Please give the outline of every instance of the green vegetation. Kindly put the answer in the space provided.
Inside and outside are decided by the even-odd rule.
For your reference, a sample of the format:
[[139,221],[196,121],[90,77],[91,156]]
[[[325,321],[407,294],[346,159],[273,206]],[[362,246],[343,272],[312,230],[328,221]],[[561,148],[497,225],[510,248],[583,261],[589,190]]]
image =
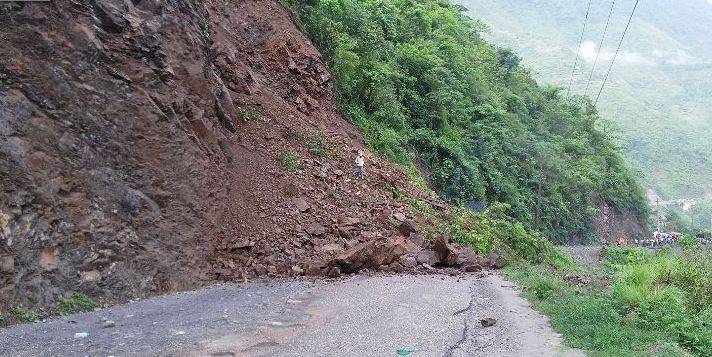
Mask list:
[[[619,57],[597,106],[603,115],[610,118],[620,129],[620,140],[629,163],[643,174],[646,186],[654,189],[665,198],[701,197],[712,185],[709,174],[712,170],[712,146],[709,139],[712,135],[712,71],[709,59],[712,54],[712,4],[701,0],[652,0],[641,3],[637,9]],[[491,25],[491,32],[486,36],[497,44],[513,48],[523,56],[525,65],[535,73],[538,80],[567,86],[571,79],[571,69],[586,8],[586,2],[562,0],[454,0],[469,9],[470,15]],[[598,91],[609,62],[605,57],[612,55],[632,7],[633,1],[617,1],[600,58],[588,94]],[[609,1],[592,3],[586,35],[583,40],[598,44],[608,13]],[[579,61],[579,68],[574,79],[574,92],[584,93],[593,61],[590,50],[587,56]]]
[[249,122],[257,120],[261,117],[261,114],[258,109],[257,109],[253,107],[237,107],[236,109],[238,118],[243,122]]
[[34,311],[17,306],[10,310],[11,315],[17,320],[23,322],[29,322],[38,321],[39,317],[38,313]]
[[65,316],[79,312],[92,310],[100,305],[83,293],[74,293],[69,297],[61,297],[55,308],[34,310],[24,308],[20,306],[13,307],[8,311],[9,315],[4,315],[0,312],[0,327],[10,324],[36,321],[54,316]]
[[279,161],[282,168],[287,171],[292,172],[296,172],[298,169],[301,161],[299,155],[293,150],[289,149],[281,152],[279,156]]
[[83,311],[88,311],[93,309],[97,307],[97,303],[84,294],[82,293],[75,293],[69,298],[60,298],[60,302],[57,311],[58,315],[64,316]]
[[319,133],[313,133],[307,140],[307,147],[309,152],[313,155],[317,156],[322,157],[326,155],[326,148],[323,139]]
[[691,207],[686,211],[679,207],[674,207],[668,208],[664,214],[665,217],[663,231],[675,231],[702,238],[703,236],[708,238],[712,236],[712,231],[710,219],[712,216],[712,199],[705,201],[701,201],[697,204]]
[[460,8],[445,0],[285,0],[300,24],[328,60],[336,79],[341,109],[348,119],[363,131],[372,149],[398,163],[412,168],[415,157],[425,163],[439,195],[461,205],[507,203],[512,217],[523,224],[522,229],[536,230],[554,241],[591,239],[594,233],[593,220],[596,210],[591,197],[599,196],[618,210],[634,212],[645,222],[648,210],[642,190],[626,167],[612,139],[595,129],[600,119],[586,98],[564,99],[559,88],[538,86],[511,51],[494,47],[481,38],[486,26],[463,15]]
[[640,248],[604,248],[606,259],[601,272],[588,272],[594,282],[582,287],[571,286],[562,278],[566,272],[577,268],[557,269],[544,265],[522,265],[510,267],[506,271],[507,276],[525,287],[525,296],[531,300],[538,309],[550,316],[554,328],[563,334],[568,346],[589,350],[593,356],[684,356],[690,353],[701,356],[712,356],[712,257],[710,251],[698,247],[679,256],[667,250],[653,255]]
[[540,236],[538,232],[529,230],[520,222],[509,216],[510,208],[507,204],[497,204],[482,212],[477,213],[464,209],[456,211],[449,233],[452,238],[458,243],[472,246],[478,254],[483,255],[492,251],[496,251],[505,256],[526,261],[532,263],[549,263],[555,266],[568,266],[572,263],[570,259],[556,250],[552,243]]

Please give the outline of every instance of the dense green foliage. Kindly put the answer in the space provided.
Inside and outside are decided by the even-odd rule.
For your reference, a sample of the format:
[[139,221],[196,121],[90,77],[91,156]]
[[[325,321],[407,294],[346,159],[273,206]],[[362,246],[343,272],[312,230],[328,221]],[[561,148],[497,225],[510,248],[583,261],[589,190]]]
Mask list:
[[540,87],[519,64],[520,59],[511,51],[494,47],[481,38],[485,26],[463,15],[460,8],[445,0],[284,0],[294,13],[297,21],[310,36],[330,64],[336,79],[341,109],[347,117],[364,132],[371,148],[394,161],[412,167],[414,162],[425,164],[437,192],[452,201],[466,205],[508,203],[514,218],[524,223],[524,228],[537,230],[555,242],[592,237],[595,208],[590,199],[598,195],[620,211],[633,211],[645,222],[647,206],[641,189],[627,169],[612,140],[595,128],[599,118],[587,98],[564,99],[559,88]]
[[473,212],[465,209],[457,210],[453,215],[453,220],[450,226],[449,234],[457,243],[472,246],[478,254],[484,255],[492,251],[496,251],[512,260],[521,260],[533,263],[546,263],[562,267],[572,265],[570,258],[556,249],[551,242],[541,236],[538,232],[529,230],[520,222],[514,219],[509,215],[510,207],[506,204],[497,204],[482,212]]
[[[712,181],[709,174],[712,170],[712,68],[709,59],[712,54],[712,2],[701,0],[647,0],[639,4],[618,58],[598,105],[600,112],[618,125],[625,155],[632,167],[642,173],[646,186],[654,189],[665,198],[699,198],[707,191],[712,190]],[[470,15],[491,25],[492,29],[488,36],[494,43],[512,47],[524,57],[524,64],[534,72],[538,80],[565,85],[570,84],[575,52],[587,6],[587,1],[553,0],[453,0],[469,9]],[[574,92],[583,93],[594,61],[592,47],[598,45],[608,14],[610,1],[592,2],[584,42],[591,46],[579,62],[573,85]],[[597,93],[634,1],[617,1],[588,94]]]
[[525,295],[533,301],[535,306],[550,316],[555,329],[563,334],[567,344],[573,347],[585,349],[595,356],[644,356],[648,355],[667,356],[684,356],[690,353],[705,357],[712,354],[712,260],[709,252],[698,246],[679,256],[667,251],[652,255],[642,248],[604,248],[605,258],[603,272],[588,272],[593,275],[602,274],[595,279],[610,283],[604,285],[592,284],[582,287],[571,286],[562,279],[564,272],[545,266],[523,265],[508,269],[507,276],[528,288]]

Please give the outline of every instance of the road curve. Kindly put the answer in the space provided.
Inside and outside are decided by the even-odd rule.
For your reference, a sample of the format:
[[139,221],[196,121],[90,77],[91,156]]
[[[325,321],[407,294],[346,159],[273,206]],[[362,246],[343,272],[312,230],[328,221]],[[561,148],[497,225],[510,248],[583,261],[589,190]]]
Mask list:
[[[582,356],[582,352],[564,349],[559,335],[552,330],[546,318],[534,311],[517,293],[513,285],[495,274],[454,276],[432,275],[358,276],[335,282],[294,281],[264,284],[220,284],[207,289],[154,298],[87,313],[78,314],[41,323],[19,325],[0,330],[0,356],[348,356],[396,356],[399,349],[407,349],[412,356]],[[499,321],[493,327],[483,328],[478,320],[491,316]],[[115,322],[115,327],[101,327],[107,319]],[[89,333],[86,337],[74,337],[81,332]]]

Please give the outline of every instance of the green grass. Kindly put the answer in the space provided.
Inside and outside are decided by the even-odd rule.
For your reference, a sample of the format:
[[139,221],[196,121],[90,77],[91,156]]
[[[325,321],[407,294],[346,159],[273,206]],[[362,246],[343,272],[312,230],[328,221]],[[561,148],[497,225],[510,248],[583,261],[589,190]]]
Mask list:
[[236,109],[238,118],[243,122],[249,122],[257,120],[261,118],[261,114],[258,109],[257,109],[253,107],[237,107]]
[[59,315],[64,316],[83,311],[88,311],[93,309],[97,307],[97,303],[84,294],[82,293],[75,293],[69,298],[60,298],[59,306],[57,312]]
[[279,162],[281,167],[285,170],[291,172],[295,172],[298,170],[300,163],[300,158],[294,150],[288,149],[281,152],[279,156]]
[[605,250],[608,258],[603,274],[612,280],[611,286],[592,284],[581,288],[568,285],[563,279],[565,272],[579,269],[574,266],[565,270],[555,269],[550,266],[522,264],[506,268],[505,273],[507,277],[525,287],[524,296],[530,300],[537,309],[548,315],[555,330],[563,334],[565,342],[568,346],[585,350],[593,356],[681,356],[690,355],[707,356],[712,355],[712,296],[710,292],[710,252],[697,251],[678,256],[666,251],[653,256],[636,249],[620,249],[614,248]]
[[320,157],[326,156],[327,152],[323,139],[319,133],[313,133],[307,140],[307,147],[309,152],[313,155]]
[[46,318],[54,316],[65,316],[84,311],[90,311],[98,307],[98,303],[86,295],[82,293],[77,292],[68,297],[61,297],[58,302],[57,306],[53,308],[33,310],[19,306],[12,307],[6,314],[0,313],[0,327],[17,323],[34,322]]
[[11,315],[17,320],[23,322],[29,322],[38,321],[39,317],[38,313],[32,310],[27,309],[17,306],[10,310]]
[[527,288],[524,296],[531,300],[537,309],[548,315],[555,330],[563,334],[565,342],[570,347],[587,350],[594,356],[638,356],[643,354],[649,346],[665,337],[662,333],[643,330],[631,324],[620,312],[622,307],[604,293],[596,292],[584,292],[579,289],[570,287],[561,279],[541,267],[518,266],[505,269],[507,277]]

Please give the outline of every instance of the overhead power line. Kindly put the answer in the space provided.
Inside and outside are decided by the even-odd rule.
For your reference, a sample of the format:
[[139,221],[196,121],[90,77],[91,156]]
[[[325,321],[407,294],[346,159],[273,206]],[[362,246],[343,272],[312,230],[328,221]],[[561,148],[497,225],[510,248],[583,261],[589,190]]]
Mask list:
[[597,105],[598,101],[605,86],[619,52],[623,41],[628,30],[633,16],[640,0],[636,0],[633,8],[631,12],[625,28],[622,34],[620,39],[616,50],[603,81],[603,82],[594,102],[594,106]]
[[607,19],[606,20],[602,34],[592,67],[587,82],[584,93],[588,93],[588,90],[595,70],[600,53],[606,36],[607,31],[610,21],[614,8],[615,4],[615,0],[611,0],[611,3]]
[[568,89],[568,92],[570,92],[573,85],[573,83],[576,67],[578,63],[579,54],[581,45],[586,28],[588,21],[592,0],[589,0],[588,3],[584,21],[576,49],[576,54],[574,64],[572,70],[571,77]]

